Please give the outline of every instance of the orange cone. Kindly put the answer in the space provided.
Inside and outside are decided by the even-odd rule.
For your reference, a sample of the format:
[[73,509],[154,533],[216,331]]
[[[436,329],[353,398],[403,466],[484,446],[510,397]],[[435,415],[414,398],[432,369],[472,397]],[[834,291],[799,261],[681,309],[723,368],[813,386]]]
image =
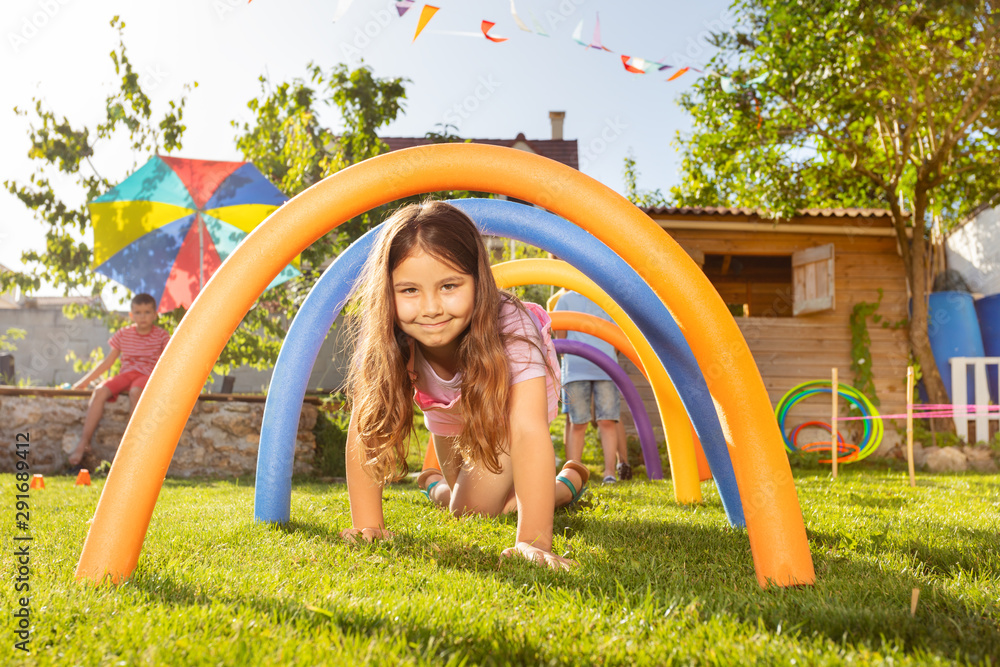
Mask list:
[[45,485],[44,478],[42,474],[34,474],[31,481],[30,486],[31,489],[44,489]]
[[78,474],[76,480],[75,484],[78,486],[84,485],[88,486],[91,485],[91,481],[89,471],[86,469],[81,469]]

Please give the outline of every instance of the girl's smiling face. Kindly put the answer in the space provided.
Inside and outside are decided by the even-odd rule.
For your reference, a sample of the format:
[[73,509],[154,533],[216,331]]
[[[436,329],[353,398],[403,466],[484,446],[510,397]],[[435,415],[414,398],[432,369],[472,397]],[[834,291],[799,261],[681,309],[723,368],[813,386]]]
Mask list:
[[423,350],[437,357],[455,352],[459,335],[468,327],[473,315],[475,289],[474,278],[435,258],[418,247],[399,263],[391,275],[397,324],[401,330],[415,340]]

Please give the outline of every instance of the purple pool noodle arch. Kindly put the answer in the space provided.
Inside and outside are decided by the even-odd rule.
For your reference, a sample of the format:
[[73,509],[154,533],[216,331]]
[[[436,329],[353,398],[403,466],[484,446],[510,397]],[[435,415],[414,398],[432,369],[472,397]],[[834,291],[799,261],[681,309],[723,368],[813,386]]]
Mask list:
[[587,343],[565,339],[554,339],[556,351],[561,354],[572,354],[583,358],[595,364],[611,378],[621,392],[632,415],[638,434],[645,464],[648,471],[650,456],[659,461],[659,454],[650,422],[642,401],[633,383],[623,369],[604,352]]

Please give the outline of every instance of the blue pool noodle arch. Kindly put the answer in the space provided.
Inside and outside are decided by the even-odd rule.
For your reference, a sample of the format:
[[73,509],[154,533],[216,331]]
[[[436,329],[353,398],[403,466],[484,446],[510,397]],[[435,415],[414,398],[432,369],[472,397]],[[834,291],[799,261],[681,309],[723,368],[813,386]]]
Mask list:
[[[693,424],[713,474],[729,522],[736,526],[745,526],[741,500],[728,450],[709,390],[694,357],[677,324],[657,295],[622,258],[600,241],[574,224],[536,207],[498,199],[462,199],[449,202],[467,213],[485,234],[515,239],[547,250],[579,269],[617,302],[645,336],[663,364]],[[291,479],[297,427],[308,379],[321,345],[349,295],[382,225],[367,232],[338,257],[316,283],[290,326],[274,369],[262,423],[255,492],[255,520],[287,524],[290,518]],[[658,458],[649,472],[653,478],[660,468]]]

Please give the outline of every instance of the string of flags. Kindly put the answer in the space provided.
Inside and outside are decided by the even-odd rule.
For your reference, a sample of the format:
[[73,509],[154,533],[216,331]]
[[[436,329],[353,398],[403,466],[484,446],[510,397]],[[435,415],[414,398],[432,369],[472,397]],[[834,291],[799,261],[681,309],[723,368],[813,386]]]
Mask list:
[[[677,68],[673,65],[667,63],[619,53],[624,68],[628,73],[641,74],[676,69],[665,81],[675,81],[688,72],[695,72],[719,77],[724,91],[728,93],[744,92],[765,81],[770,73],[767,72],[742,84],[738,84],[730,77],[711,71],[688,66]],[[595,17],[593,32],[590,42],[583,39],[584,21],[578,23],[572,33],[573,41],[586,48],[611,53],[615,52],[603,44],[601,37],[600,17],[598,13]],[[515,24],[521,31],[545,37],[550,37],[531,10],[532,28],[518,14],[514,0],[510,0],[510,12]],[[426,3],[422,8],[413,40],[417,38],[440,8]],[[509,39],[492,33],[495,22],[484,19],[481,23],[481,35],[493,43],[505,42]],[[403,15],[416,4],[415,0],[400,0],[395,3],[399,16]],[[455,34],[474,36],[479,33],[464,32]]]
[[[625,72],[639,75],[676,69],[665,81],[670,82],[675,81],[690,71],[718,77],[723,91],[731,94],[740,93],[750,96],[756,104],[755,87],[766,81],[771,73],[767,71],[743,83],[738,83],[732,78],[707,69],[700,69],[690,66],[677,68],[673,65],[658,61],[623,54],[619,54]],[[602,43],[600,29],[600,17],[598,12],[595,18],[593,34],[589,42],[583,39],[584,20],[578,23],[571,36],[574,42],[586,48],[611,53],[615,53]],[[519,30],[544,37],[551,37],[543,28],[531,9],[532,28],[518,15],[515,5],[515,0],[510,0],[510,12],[514,22]],[[501,36],[491,33],[497,23],[487,20],[482,20],[480,26],[481,33],[467,32],[449,32],[449,34],[468,36],[481,36],[493,43],[502,43],[508,41],[508,37]],[[421,8],[413,38],[414,43],[441,8],[425,3]],[[400,18],[417,5],[416,0],[397,0],[394,4]],[[341,19],[348,11],[354,0],[339,0],[334,16],[334,22]]]

